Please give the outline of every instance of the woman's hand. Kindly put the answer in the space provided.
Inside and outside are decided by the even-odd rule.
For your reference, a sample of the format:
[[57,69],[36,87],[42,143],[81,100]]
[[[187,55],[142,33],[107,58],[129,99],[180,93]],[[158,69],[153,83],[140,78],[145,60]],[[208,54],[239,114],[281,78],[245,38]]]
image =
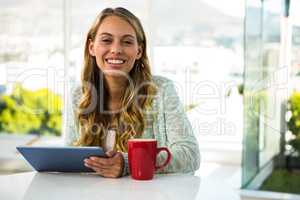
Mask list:
[[124,159],[122,153],[113,151],[109,151],[105,154],[109,157],[107,158],[95,157],[91,157],[88,159],[84,159],[84,165],[89,168],[93,169],[96,173],[104,177],[111,178],[116,178],[121,176],[123,171],[124,165]]

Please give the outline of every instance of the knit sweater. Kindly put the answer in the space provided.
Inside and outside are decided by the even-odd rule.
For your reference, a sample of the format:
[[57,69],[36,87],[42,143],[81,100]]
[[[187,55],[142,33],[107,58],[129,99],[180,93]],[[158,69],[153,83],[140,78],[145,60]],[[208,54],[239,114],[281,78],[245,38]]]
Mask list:
[[[166,78],[159,76],[153,76],[153,83],[157,86],[158,90],[152,102],[152,114],[146,116],[147,122],[142,138],[155,138],[158,143],[158,147],[167,147],[170,151],[172,155],[172,158],[169,164],[164,168],[157,171],[157,173],[187,173],[196,171],[200,165],[200,154],[198,144],[193,132],[191,125],[180,101],[174,85],[172,81]],[[67,110],[67,122],[65,138],[65,144],[70,145],[79,138],[78,121],[74,116],[75,111],[78,106],[81,95],[81,91],[80,87],[78,87],[72,91],[72,109]],[[125,163],[123,172],[123,176],[129,173],[128,166],[128,158],[127,153],[123,153]],[[165,161],[168,154],[160,153],[157,157],[157,163],[161,163]]]

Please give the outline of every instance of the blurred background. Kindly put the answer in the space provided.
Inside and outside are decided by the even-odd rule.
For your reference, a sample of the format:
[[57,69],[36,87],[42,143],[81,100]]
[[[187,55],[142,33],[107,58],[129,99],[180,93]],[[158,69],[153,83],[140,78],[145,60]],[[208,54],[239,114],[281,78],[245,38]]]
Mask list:
[[[106,7],[125,7],[138,16],[144,26],[148,40],[148,50],[153,74],[161,75],[173,80],[191,122],[202,153],[202,161],[236,166],[240,174],[241,188],[262,189],[267,178],[279,172],[281,185],[287,184],[282,176],[295,176],[300,165],[299,159],[300,139],[300,17],[298,13],[300,6],[298,0],[227,0],[226,4],[220,0],[162,0],[158,1],[142,0],[119,1],[115,0],[90,0],[86,2],[75,0],[53,0],[49,1],[27,0],[0,0],[0,124],[0,174],[8,174],[32,170],[14,149],[18,145],[61,145],[69,119],[64,114],[70,109],[70,88],[80,81],[80,72],[82,68],[84,41],[88,30],[97,14]],[[294,174],[287,173],[286,169],[295,169]],[[289,193],[300,193],[299,189],[295,189]],[[264,178],[257,182],[257,176]],[[294,181],[298,188],[300,181]]]

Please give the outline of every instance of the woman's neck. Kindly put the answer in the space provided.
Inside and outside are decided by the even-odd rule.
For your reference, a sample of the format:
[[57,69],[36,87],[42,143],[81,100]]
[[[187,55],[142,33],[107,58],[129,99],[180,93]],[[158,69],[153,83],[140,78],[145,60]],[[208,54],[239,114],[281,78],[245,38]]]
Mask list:
[[114,102],[118,102],[121,101],[122,98],[126,88],[126,79],[119,79],[111,78],[107,78],[107,84],[109,93],[109,97],[110,101]]

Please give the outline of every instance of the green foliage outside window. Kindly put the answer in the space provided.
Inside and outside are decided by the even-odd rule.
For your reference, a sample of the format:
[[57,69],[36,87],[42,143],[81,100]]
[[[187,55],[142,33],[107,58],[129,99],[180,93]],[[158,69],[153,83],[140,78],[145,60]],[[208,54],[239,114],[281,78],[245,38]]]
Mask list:
[[299,153],[300,153],[300,92],[294,92],[291,96],[289,100],[289,110],[291,111],[292,115],[288,122],[288,127],[289,129],[295,137],[295,138],[289,141],[289,143],[293,148],[293,149]]
[[16,84],[11,94],[7,95],[0,96],[0,133],[19,134],[26,134],[49,135],[61,135],[62,117],[62,101],[61,97],[55,94],[46,88],[33,91],[23,88],[20,84]]

